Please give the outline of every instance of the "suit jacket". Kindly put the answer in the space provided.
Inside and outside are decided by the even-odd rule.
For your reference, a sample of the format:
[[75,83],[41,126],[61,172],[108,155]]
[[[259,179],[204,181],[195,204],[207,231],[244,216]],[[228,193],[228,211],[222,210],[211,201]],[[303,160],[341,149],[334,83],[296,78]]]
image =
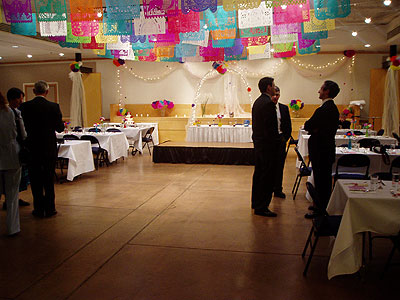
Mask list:
[[56,136],[55,132],[62,132],[64,128],[64,124],[62,120],[62,116],[59,105],[56,103],[51,102],[40,96],[37,96],[32,100],[21,104],[19,108],[22,114],[27,134],[26,144],[34,156],[42,156],[51,158],[51,157],[55,158],[57,154]]
[[286,141],[288,141],[289,140],[291,136],[292,130],[291,120],[289,110],[287,105],[282,104],[278,102],[280,112],[281,116],[280,130],[281,130]]
[[263,147],[272,150],[272,149],[276,150],[277,145],[279,142],[279,137],[277,120],[276,109],[275,105],[272,101],[269,95],[265,94],[261,94],[256,100],[253,105],[252,110],[252,128],[253,132],[252,136],[253,142],[255,147]]
[[5,110],[0,110],[0,170],[4,170],[19,169],[20,165],[18,154],[18,147],[16,138],[17,134],[15,118],[14,114],[8,106]]
[[327,100],[321,107],[317,108],[313,115],[309,120],[305,122],[304,129],[311,134],[308,144],[309,152],[311,159],[319,158],[324,159],[328,159],[333,162],[335,161],[335,137],[338,125],[339,112],[333,100]]

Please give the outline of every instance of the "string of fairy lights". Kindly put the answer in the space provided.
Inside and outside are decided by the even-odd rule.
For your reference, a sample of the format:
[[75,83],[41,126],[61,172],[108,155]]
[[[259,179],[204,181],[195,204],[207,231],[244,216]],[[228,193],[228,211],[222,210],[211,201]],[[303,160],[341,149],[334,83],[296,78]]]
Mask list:
[[321,65],[316,65],[308,63],[303,63],[299,60],[294,58],[291,59],[291,62],[304,69],[310,70],[317,71],[323,70],[331,67],[343,62],[346,58],[347,57],[343,56],[339,58],[332,62],[329,62],[325,64]]

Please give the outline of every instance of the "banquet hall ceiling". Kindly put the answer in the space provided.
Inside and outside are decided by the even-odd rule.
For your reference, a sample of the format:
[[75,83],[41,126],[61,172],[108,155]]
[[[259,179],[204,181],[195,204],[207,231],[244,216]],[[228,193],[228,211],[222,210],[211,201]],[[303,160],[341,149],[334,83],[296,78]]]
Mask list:
[[[321,40],[321,52],[338,52],[351,49],[358,51],[379,52],[389,52],[389,45],[400,45],[400,0],[392,0],[391,6],[385,6],[382,0],[351,0],[351,13],[348,17],[340,19],[336,19],[336,29],[329,32],[329,37],[325,40]],[[76,52],[82,52],[83,58],[93,58],[98,57],[89,50],[83,50],[67,48],[61,48],[58,44],[43,38],[38,34],[39,38],[26,37],[9,33],[10,29],[10,24],[0,23],[0,30],[0,63],[43,61],[66,60],[73,60]],[[364,21],[367,16],[373,20],[370,24],[366,24]],[[358,31],[358,35],[354,37],[350,34],[354,31]],[[365,49],[365,44],[369,44],[372,46]],[[31,54],[33,58],[27,58],[27,54]],[[64,53],[65,55],[61,57],[58,53]],[[311,0],[310,4],[312,8],[313,1]],[[17,48],[12,48],[12,46],[20,46]]]

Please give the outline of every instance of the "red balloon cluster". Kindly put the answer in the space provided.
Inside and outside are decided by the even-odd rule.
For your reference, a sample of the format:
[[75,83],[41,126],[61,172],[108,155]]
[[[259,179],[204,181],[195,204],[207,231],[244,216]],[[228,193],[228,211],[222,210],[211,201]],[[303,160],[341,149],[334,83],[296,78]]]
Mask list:
[[345,56],[349,58],[353,57],[356,53],[354,50],[345,50],[344,52],[344,56]]
[[400,57],[394,56],[393,55],[390,59],[390,62],[391,60],[393,66],[398,67],[400,64]]

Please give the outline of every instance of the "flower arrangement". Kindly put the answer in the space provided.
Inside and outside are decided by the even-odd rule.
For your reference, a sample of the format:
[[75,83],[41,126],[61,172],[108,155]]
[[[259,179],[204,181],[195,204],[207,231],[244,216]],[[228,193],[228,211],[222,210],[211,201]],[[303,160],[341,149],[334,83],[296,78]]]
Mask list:
[[165,108],[172,109],[174,107],[174,103],[172,101],[164,100],[166,99],[162,100],[153,101],[151,105],[153,108],[154,109],[161,109]]
[[368,137],[369,135],[368,130],[373,128],[372,124],[368,123],[364,123],[363,125],[363,129],[366,129],[365,136]]
[[68,126],[72,123],[70,122],[64,122],[65,133],[66,132],[68,132]]
[[342,113],[346,118],[352,118],[354,116],[354,112],[352,107],[350,106],[346,108],[345,108]]
[[296,100],[291,100],[289,105],[292,110],[297,112],[299,110],[303,108],[304,107],[304,103],[299,99],[294,99]]
[[222,125],[222,118],[225,116],[221,114],[219,114],[216,116],[218,120],[218,126],[221,127]]
[[103,116],[99,118],[101,124],[102,123],[105,121],[105,116],[104,118]]
[[346,132],[345,136],[349,137],[348,138],[348,149],[352,149],[352,142],[351,137],[355,134],[351,131],[347,131],[349,132]]

